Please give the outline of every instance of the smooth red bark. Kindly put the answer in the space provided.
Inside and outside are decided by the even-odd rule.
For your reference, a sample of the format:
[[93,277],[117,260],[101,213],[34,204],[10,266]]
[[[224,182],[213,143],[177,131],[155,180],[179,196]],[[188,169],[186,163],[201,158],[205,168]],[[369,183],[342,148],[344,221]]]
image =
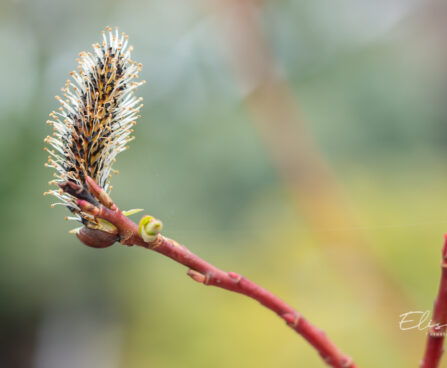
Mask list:
[[443,345],[446,332],[447,322],[447,233],[445,236],[444,246],[442,251],[441,274],[441,279],[437,297],[435,301],[433,315],[428,334],[425,352],[424,356],[420,364],[420,368],[435,368],[439,366],[443,351]]

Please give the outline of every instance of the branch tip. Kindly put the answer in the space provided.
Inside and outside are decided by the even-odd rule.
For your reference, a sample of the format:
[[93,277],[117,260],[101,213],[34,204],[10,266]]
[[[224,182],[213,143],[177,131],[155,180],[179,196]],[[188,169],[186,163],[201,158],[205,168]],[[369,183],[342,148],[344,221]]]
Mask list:
[[444,260],[445,259],[447,258],[447,234],[444,234],[444,245],[442,250],[442,254]]
[[348,356],[345,356],[342,361],[342,366],[343,368],[347,368],[354,367],[354,362],[352,358]]

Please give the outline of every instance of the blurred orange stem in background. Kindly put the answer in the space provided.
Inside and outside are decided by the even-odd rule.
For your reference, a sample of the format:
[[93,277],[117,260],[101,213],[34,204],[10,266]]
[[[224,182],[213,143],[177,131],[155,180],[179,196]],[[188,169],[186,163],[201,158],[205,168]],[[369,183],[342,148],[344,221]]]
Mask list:
[[[230,65],[234,70],[237,81],[246,94],[245,103],[260,134],[272,157],[277,168],[296,201],[298,206],[314,235],[325,249],[329,260],[366,305],[375,309],[374,315],[381,319],[376,325],[385,330],[384,336],[394,336],[390,341],[403,341],[400,331],[394,328],[395,316],[408,308],[410,304],[408,296],[386,269],[382,266],[371,251],[371,245],[359,227],[348,201],[328,164],[306,129],[305,123],[300,115],[292,89],[277,71],[273,54],[263,33],[260,17],[260,2],[253,0],[242,1],[234,0],[216,0],[211,10],[218,20],[218,27],[227,47],[227,54]],[[401,347],[408,349],[407,340]],[[360,266],[363,272],[357,272]],[[407,336],[410,340],[414,336]]]

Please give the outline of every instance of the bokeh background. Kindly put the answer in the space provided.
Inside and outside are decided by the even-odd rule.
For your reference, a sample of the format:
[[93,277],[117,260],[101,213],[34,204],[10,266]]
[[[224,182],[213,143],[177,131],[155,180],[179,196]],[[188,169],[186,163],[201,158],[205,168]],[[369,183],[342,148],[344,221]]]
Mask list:
[[45,121],[58,104],[53,98],[76,65],[77,54],[99,40],[105,25],[117,26],[128,34],[135,49],[133,58],[144,65],[142,78],[149,82],[137,92],[146,100],[131,149],[119,155],[116,166],[121,173],[113,179],[113,198],[123,208],[141,208],[164,221],[166,234],[223,269],[237,271],[274,291],[316,324],[363,367],[416,367],[424,349],[425,331],[399,331],[400,313],[431,310],[439,279],[440,253],[447,222],[446,2],[440,1],[405,0],[267,1],[234,0],[184,1],[151,0],[108,1],[0,0],[1,83],[0,96],[0,366],[5,368],[274,367],[319,367],[324,365],[312,348],[271,313],[246,298],[191,282],[184,268],[156,254],[141,249],[118,246],[99,251],[82,246],[68,231],[78,224],[64,222],[65,208],[50,209],[51,199],[42,196],[53,173],[44,167],[43,138],[51,132]]

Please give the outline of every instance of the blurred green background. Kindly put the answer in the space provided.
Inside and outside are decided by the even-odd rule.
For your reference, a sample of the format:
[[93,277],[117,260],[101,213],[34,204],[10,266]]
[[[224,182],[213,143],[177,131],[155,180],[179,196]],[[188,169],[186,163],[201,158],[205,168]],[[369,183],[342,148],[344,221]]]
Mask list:
[[[82,246],[68,231],[78,224],[63,221],[67,211],[61,207],[50,208],[51,199],[42,196],[53,173],[44,167],[43,138],[51,132],[45,121],[58,104],[53,98],[76,65],[74,59],[98,40],[105,25],[118,26],[127,33],[135,49],[133,59],[144,64],[141,77],[149,82],[137,91],[146,100],[131,149],[119,155],[115,167],[121,174],[113,178],[113,198],[122,209],[141,208],[164,221],[165,234],[187,245],[191,250],[223,269],[237,271],[277,293],[323,330],[362,367],[415,367],[423,353],[425,331],[399,331],[400,313],[430,310],[437,290],[443,233],[447,231],[447,186],[446,33],[447,7],[444,1],[401,0],[273,1],[110,1],[0,0],[1,83],[0,94],[0,236],[0,366],[5,368],[156,367],[319,367],[324,365],[313,349],[273,314],[244,297],[192,283],[181,266],[152,252],[117,245],[101,251]],[[269,94],[269,117],[265,119],[265,100],[256,96],[259,91]],[[270,87],[270,79],[281,86],[289,104]],[[326,197],[344,205],[325,211]],[[312,215],[312,208],[323,217],[332,213],[326,221]],[[281,125],[286,110],[288,125]]]

